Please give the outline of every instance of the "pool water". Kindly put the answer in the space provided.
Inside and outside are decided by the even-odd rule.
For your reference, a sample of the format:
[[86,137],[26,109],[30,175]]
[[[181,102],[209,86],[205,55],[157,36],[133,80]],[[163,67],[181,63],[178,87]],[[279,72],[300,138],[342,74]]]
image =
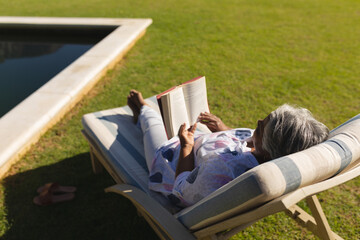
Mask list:
[[70,27],[62,26],[51,27],[44,25],[37,25],[24,27],[16,25],[11,26],[5,25],[0,27],[0,118],[10,110],[35,91],[60,72],[114,30],[115,26],[93,26],[89,27],[77,26]]
[[16,41],[14,42],[0,42],[0,118],[19,103],[57,74],[92,47],[95,44],[84,44],[42,43],[20,42]]

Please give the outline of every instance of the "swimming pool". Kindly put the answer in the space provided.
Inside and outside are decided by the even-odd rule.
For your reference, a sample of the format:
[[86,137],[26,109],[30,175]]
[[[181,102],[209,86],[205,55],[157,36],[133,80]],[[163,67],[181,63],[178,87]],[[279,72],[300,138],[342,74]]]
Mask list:
[[36,17],[0,17],[0,28],[20,28],[39,29],[65,29],[74,29],[81,33],[89,28],[106,29],[112,28],[113,31],[92,47],[63,70],[52,78],[20,103],[0,118],[0,176],[3,176],[12,164],[18,160],[29,148],[32,144],[36,142],[44,132],[54,124],[84,96],[108,70],[114,66],[145,32],[148,26],[152,23],[152,19],[118,19],[96,18],[58,18]]
[[64,44],[36,43],[0,42],[0,52],[6,53],[0,57],[0,74],[1,78],[0,83],[0,118],[7,112],[14,107],[53,77],[80,56],[92,47],[94,45],[88,44]]
[[11,27],[9,26],[0,28],[0,118],[7,112],[14,107],[49,80],[96,44],[113,31],[115,27],[108,26],[101,28],[97,26],[85,29],[77,29],[64,27],[52,29],[41,27],[28,26],[24,27]]

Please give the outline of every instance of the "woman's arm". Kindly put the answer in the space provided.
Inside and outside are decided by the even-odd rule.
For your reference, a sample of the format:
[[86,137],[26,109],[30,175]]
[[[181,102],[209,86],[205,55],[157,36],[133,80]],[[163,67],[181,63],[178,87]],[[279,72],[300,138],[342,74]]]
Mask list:
[[176,177],[181,173],[187,171],[192,171],[194,168],[194,154],[193,150],[194,144],[194,133],[196,129],[196,123],[192,126],[190,126],[190,128],[186,130],[186,125],[184,124],[181,125],[178,133],[180,141],[181,146],[178,164],[176,170],[175,177]]
[[225,125],[220,118],[210,113],[204,112],[200,114],[198,118],[199,122],[203,123],[204,124],[213,132],[223,131],[227,130],[231,130],[231,128]]

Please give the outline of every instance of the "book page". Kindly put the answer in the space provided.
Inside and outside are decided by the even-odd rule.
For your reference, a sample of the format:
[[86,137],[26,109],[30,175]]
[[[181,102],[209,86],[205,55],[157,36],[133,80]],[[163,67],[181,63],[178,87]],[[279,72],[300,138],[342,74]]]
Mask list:
[[182,85],[185,103],[186,105],[189,117],[189,122],[191,125],[195,123],[197,119],[197,118],[201,112],[210,112],[209,109],[208,103],[205,77],[202,77],[194,81],[192,81],[184,85]]
[[165,115],[164,117],[165,123],[168,136],[169,139],[177,135],[179,128],[181,124],[186,123],[188,128],[189,126],[188,116],[187,112],[183,92],[181,88],[182,87],[178,87],[166,94],[166,98],[167,100],[165,101],[167,106],[165,107],[169,110],[165,110],[164,104],[163,103],[164,112],[168,112],[169,114],[168,118],[167,120]]

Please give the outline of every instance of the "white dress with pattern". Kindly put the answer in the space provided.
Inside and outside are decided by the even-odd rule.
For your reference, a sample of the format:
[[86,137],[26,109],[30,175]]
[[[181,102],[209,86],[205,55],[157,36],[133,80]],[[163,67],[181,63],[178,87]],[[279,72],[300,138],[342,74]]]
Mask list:
[[246,128],[240,128],[231,130],[207,134],[195,133],[194,157],[195,163],[195,170],[183,172],[175,178],[175,172],[179,157],[180,149],[179,137],[175,137],[169,140],[160,147],[156,152],[150,172],[149,176],[149,188],[154,191],[160,192],[169,198],[175,204],[179,206],[188,206],[194,204],[214,191],[255,166],[259,165],[257,161],[250,151],[251,149],[246,146],[246,139],[253,135],[254,130]]

